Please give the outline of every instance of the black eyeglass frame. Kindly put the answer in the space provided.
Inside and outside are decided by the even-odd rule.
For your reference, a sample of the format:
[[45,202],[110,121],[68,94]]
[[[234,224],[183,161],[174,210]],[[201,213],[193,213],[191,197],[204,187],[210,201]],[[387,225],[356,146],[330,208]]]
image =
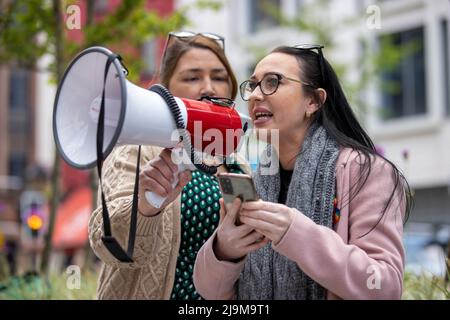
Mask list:
[[[251,92],[250,94],[254,92],[259,85],[261,91],[265,96],[269,96],[274,94],[278,89],[279,86],[282,79],[284,79],[296,82],[301,84],[305,86],[314,87],[313,85],[306,83],[300,80],[288,77],[278,73],[268,73],[263,76],[263,78],[258,82],[257,82],[254,88]],[[264,92],[263,88],[260,84],[269,76],[276,76],[278,81],[276,86],[273,92],[268,93]],[[239,87],[240,91],[241,98],[245,101],[249,101],[249,99],[244,97],[245,95],[245,87],[248,83],[253,81],[249,79],[241,83]]]

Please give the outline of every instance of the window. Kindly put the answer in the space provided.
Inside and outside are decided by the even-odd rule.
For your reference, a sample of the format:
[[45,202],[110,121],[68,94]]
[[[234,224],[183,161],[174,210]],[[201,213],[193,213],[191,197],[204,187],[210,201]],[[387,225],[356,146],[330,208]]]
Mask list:
[[31,114],[29,111],[30,106],[29,103],[31,88],[30,89],[29,72],[23,69],[12,69],[10,75],[9,105],[10,109],[8,115],[9,132],[11,136],[24,135],[30,127],[30,118]]
[[14,176],[23,177],[25,172],[27,160],[26,162],[26,156],[23,152],[18,154],[12,154],[9,158],[9,174],[10,176]]
[[441,29],[443,49],[443,54],[444,64],[443,62],[444,70],[444,90],[445,99],[444,97],[446,114],[448,117],[450,114],[450,74],[449,76],[450,70],[450,63],[449,40],[448,23],[446,19],[441,22]]
[[279,23],[277,19],[281,9],[281,0],[250,0],[249,4],[250,16],[250,30],[252,33],[278,25]]
[[382,84],[382,88],[381,93],[382,97],[383,113],[382,117],[385,119],[391,119],[422,114],[426,113],[425,64],[424,33],[423,27],[418,28],[389,35],[392,44],[400,49],[407,46],[412,49],[407,51],[400,61],[395,67],[388,71],[383,72],[381,76]]
[[32,114],[30,110],[31,87],[30,74],[27,70],[21,69],[12,69],[10,73],[9,102],[8,122],[9,144],[9,152],[8,169],[9,175],[22,177],[27,163],[27,159],[26,155],[32,140]]
[[27,71],[20,69],[16,69],[11,71],[10,76],[10,95],[9,93],[10,101],[10,105],[11,109],[27,109],[29,88],[28,83],[28,75]]

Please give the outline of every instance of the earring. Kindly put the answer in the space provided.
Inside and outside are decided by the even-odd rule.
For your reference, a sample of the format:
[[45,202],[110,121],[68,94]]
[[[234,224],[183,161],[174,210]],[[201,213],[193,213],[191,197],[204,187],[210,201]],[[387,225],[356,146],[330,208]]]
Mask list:
[[310,119],[309,118],[311,117],[312,113],[308,111],[306,111],[306,118]]

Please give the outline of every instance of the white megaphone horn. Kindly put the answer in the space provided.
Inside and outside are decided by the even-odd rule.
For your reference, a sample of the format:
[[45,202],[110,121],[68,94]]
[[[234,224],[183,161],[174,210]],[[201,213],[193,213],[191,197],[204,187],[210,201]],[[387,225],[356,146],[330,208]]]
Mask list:
[[[97,130],[101,102],[104,101],[104,127],[102,160],[108,156],[116,145],[151,145],[169,148],[177,147],[179,140],[173,138],[173,134],[178,128],[187,129],[188,135],[191,141],[201,140],[199,151],[206,151],[203,133],[209,129],[215,129],[222,134],[222,141],[216,136],[214,143],[220,143],[222,148],[214,148],[215,155],[227,156],[236,150],[241,141],[242,136],[249,125],[250,118],[239,113],[235,108],[225,107],[219,103],[198,101],[174,97],[160,85],[155,92],[139,87],[128,81],[123,66],[116,57],[112,61],[105,77],[105,66],[114,53],[104,47],[91,47],[81,52],[71,63],[67,69],[58,88],[54,106],[53,123],[54,136],[57,148],[63,159],[73,167],[82,169],[95,167],[97,160]],[[152,192],[146,192],[146,199],[155,207],[160,208],[165,199]],[[180,162],[179,170],[203,168],[201,164]],[[201,132],[194,132],[198,125],[197,121],[201,121]],[[236,134],[230,135],[230,130]]]

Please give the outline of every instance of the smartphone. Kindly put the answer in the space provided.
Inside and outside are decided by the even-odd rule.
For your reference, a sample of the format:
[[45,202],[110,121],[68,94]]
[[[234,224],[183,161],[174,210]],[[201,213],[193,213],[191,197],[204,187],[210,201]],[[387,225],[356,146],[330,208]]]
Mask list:
[[[242,202],[250,201],[254,201],[258,200],[258,198],[254,184],[251,176],[246,174],[223,173],[219,173],[217,176],[219,181],[219,185],[225,204],[231,204],[237,197],[241,199]],[[240,225],[239,216],[235,224]]]

